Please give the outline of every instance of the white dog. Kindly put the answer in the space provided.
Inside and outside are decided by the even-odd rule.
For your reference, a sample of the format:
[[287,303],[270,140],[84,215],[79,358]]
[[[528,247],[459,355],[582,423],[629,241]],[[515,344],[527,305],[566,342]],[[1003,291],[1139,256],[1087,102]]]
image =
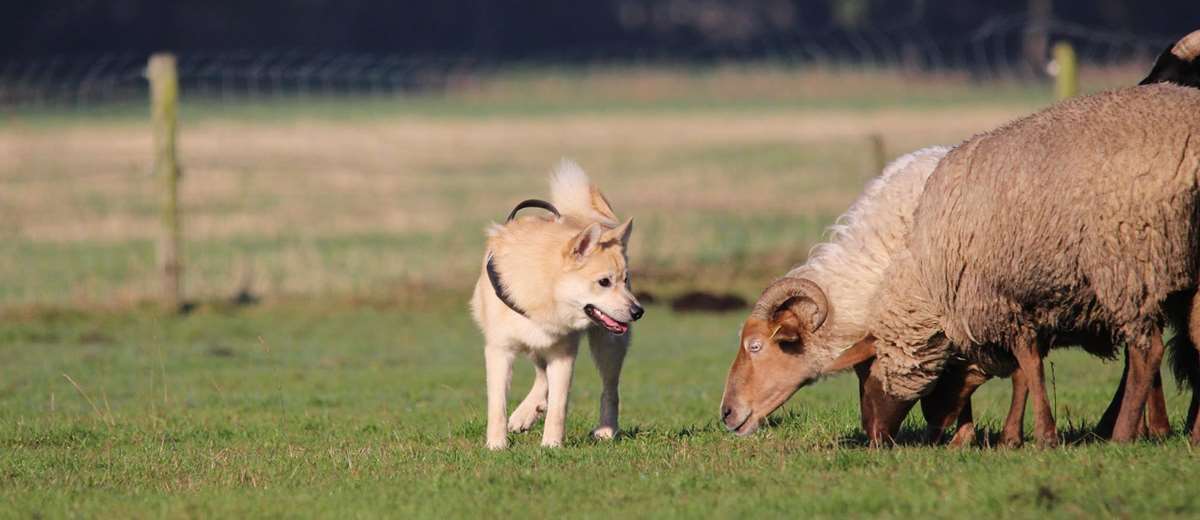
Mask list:
[[[632,228],[632,219],[621,225],[607,201],[578,166],[565,160],[551,177],[552,203],[532,199],[518,204],[504,224],[491,226],[481,273],[471,301],[472,314],[484,334],[488,401],[487,448],[495,450],[508,447],[507,432],[527,431],[545,412],[542,446],[557,447],[563,442],[568,398],[574,364],[582,334],[588,332],[590,350],[603,380],[599,425],[591,434],[597,438],[612,438],[618,430],[619,376],[630,339],[629,324],[641,317],[644,311],[631,291],[625,250]],[[537,374],[531,391],[506,421],[507,394],[514,359],[519,353],[531,358]],[[515,218],[518,211],[531,207],[548,210],[550,214]]]

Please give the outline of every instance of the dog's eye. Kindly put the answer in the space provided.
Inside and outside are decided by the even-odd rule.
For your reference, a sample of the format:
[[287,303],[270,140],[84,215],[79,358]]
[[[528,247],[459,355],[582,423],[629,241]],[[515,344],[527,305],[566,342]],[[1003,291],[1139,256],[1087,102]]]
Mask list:
[[602,287],[609,287],[611,284],[611,280],[608,276],[603,278],[599,279],[597,283]]

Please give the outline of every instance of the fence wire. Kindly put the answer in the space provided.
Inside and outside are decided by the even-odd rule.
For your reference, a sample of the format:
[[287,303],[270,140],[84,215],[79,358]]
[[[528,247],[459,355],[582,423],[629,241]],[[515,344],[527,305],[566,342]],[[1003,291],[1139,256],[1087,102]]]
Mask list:
[[[864,69],[892,69],[910,72],[965,71],[978,80],[1037,81],[1044,80],[1046,56],[1029,57],[1025,43],[1030,34],[1044,34],[1047,42],[1067,41],[1074,45],[1083,64],[1100,68],[1147,63],[1172,41],[1174,37],[1137,35],[1094,29],[1063,22],[1031,24],[1025,15],[991,19],[963,39],[938,42],[919,25],[889,29],[867,28],[854,31],[831,30],[820,34],[782,34],[750,43],[743,50],[701,53],[698,58],[681,60],[695,65],[759,60],[783,67],[821,67],[841,70]],[[652,51],[608,48],[590,50],[580,49],[518,59],[492,60],[475,57],[291,51],[253,51],[213,53],[185,51],[177,53],[181,87],[189,97],[225,101],[267,99],[284,97],[395,96],[442,92],[457,85],[469,84],[502,70],[533,69],[546,65],[588,67],[622,65],[650,66],[681,61],[657,58]],[[86,107],[105,103],[142,101],[147,96],[144,69],[147,56],[133,53],[99,53],[83,55],[27,57],[0,64],[0,107]]]
[[[465,291],[477,274],[485,224],[502,217],[517,200],[545,194],[545,172],[563,156],[573,157],[590,170],[617,207],[638,219],[632,252],[638,280],[659,279],[724,290],[742,276],[762,281],[800,260],[879,169],[883,156],[956,140],[1004,122],[1048,101],[1047,55],[1028,56],[1029,35],[1045,34],[1045,42],[1070,41],[1085,67],[1122,70],[1113,84],[1133,83],[1175,38],[1106,32],[1063,23],[1032,27],[1024,17],[991,19],[961,41],[939,42],[918,27],[780,36],[733,53],[679,62],[635,51],[609,48],[503,61],[464,57],[295,52],[177,53],[183,107],[241,106],[275,100],[332,99],[335,110],[366,99],[368,110],[387,109],[400,99],[435,97],[514,74],[562,82],[562,68],[607,69],[610,74],[572,75],[570,81],[607,82],[594,93],[616,84],[635,97],[651,91],[669,102],[690,95],[685,90],[736,92],[738,102],[719,110],[627,110],[609,114],[602,103],[562,118],[537,117],[541,84],[517,83],[495,96],[526,88],[516,108],[451,117],[348,118],[184,120],[181,137],[184,291],[187,299],[249,301],[263,295],[402,294],[425,286]],[[146,56],[126,52],[30,58],[0,64],[0,122],[0,176],[0,307],[49,304],[83,306],[142,301],[159,295],[156,244],[160,230],[161,183],[151,175],[150,121],[139,119],[147,102]],[[133,122],[113,123],[88,109],[113,105],[138,106]],[[736,68],[715,79],[696,80],[690,68],[718,68],[730,64],[757,64],[750,74]],[[832,106],[795,99],[829,92],[851,100]],[[905,110],[880,114],[856,108],[888,104]],[[42,115],[67,113],[48,125],[26,124]],[[308,103],[283,102],[281,111],[302,110]],[[952,86],[921,78],[953,75]],[[485,107],[494,99],[480,95],[472,107]],[[449,95],[443,109],[465,99]]]

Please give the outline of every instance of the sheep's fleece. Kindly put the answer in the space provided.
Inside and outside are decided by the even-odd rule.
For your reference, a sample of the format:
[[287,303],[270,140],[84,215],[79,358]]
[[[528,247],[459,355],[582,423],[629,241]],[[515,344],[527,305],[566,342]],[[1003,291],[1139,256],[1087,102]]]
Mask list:
[[1011,362],[1010,350],[1018,341],[1051,340],[1054,330],[1110,331],[1115,342],[1143,347],[1162,321],[1161,302],[1172,292],[1195,287],[1198,252],[1198,174],[1200,170],[1200,90],[1161,84],[1129,88],[1070,100],[990,132],[973,137],[946,155],[930,178],[918,204],[907,248],[899,252],[888,270],[871,312],[878,357],[873,369],[887,392],[900,399],[915,400],[929,392],[948,359],[961,356],[993,373],[1004,373]]
[[843,351],[867,334],[870,323],[870,298],[877,293],[884,273],[896,251],[904,248],[917,202],[927,180],[940,160],[950,149],[946,147],[934,146],[915,151],[899,158],[888,165],[879,177],[870,182],[864,192],[830,229],[829,240],[814,247],[806,261],[792,269],[784,276],[809,279],[822,288],[830,304],[831,312],[825,323],[810,340],[811,354],[819,357],[822,366],[829,364]]

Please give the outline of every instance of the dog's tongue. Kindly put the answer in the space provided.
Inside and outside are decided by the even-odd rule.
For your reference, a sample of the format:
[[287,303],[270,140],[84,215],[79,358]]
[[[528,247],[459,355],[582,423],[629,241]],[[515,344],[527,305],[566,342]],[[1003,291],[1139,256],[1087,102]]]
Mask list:
[[602,312],[596,312],[597,316],[601,319],[606,328],[615,333],[623,333],[627,330],[627,326],[621,323],[616,321],[604,313]]

